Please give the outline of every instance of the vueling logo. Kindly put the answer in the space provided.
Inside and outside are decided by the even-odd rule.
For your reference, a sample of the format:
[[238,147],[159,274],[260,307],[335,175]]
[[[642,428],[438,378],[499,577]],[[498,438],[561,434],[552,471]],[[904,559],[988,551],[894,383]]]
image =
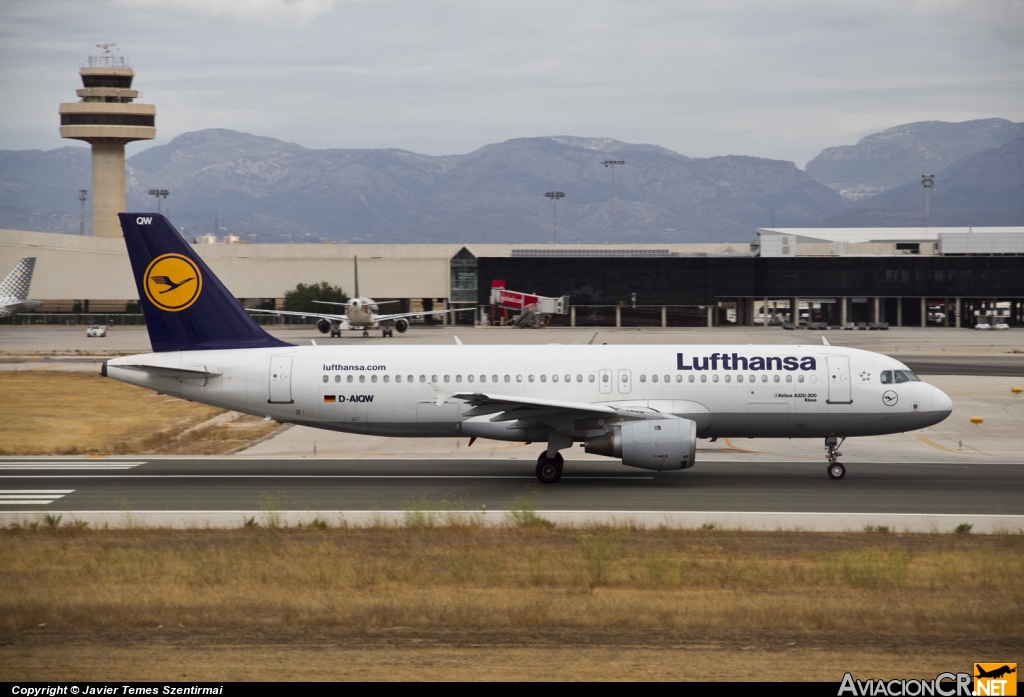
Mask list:
[[153,305],[162,310],[170,312],[176,312],[188,309],[198,298],[202,289],[202,277],[197,265],[184,255],[172,253],[159,256],[151,262],[144,273],[143,282],[146,296]]

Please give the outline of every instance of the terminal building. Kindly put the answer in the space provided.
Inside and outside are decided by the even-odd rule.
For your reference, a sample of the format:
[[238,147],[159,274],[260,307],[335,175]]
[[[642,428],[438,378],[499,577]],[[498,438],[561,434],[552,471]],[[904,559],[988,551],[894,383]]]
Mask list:
[[[300,283],[327,282],[353,294],[355,261],[358,257],[360,293],[378,300],[398,299],[407,310],[478,306],[478,313],[461,313],[469,323],[488,317],[492,281],[504,281],[506,288],[552,297],[569,296],[570,312],[559,321],[580,326],[703,326],[791,321],[823,322],[833,326],[853,322],[883,322],[893,326],[969,326],[996,317],[1010,325],[1024,326],[1024,227],[1002,228],[760,229],[758,243],[630,245],[351,244],[194,244],[196,250],[246,307],[281,307],[285,293]],[[123,312],[138,300],[123,239],[0,229],[0,268],[10,268],[23,256],[38,257],[30,296],[45,303],[36,313],[69,312],[75,305],[87,312]]]

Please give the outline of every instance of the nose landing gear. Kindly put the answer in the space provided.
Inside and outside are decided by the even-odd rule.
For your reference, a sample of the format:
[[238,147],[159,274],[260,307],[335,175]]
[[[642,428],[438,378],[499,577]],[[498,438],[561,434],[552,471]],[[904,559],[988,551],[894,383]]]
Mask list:
[[845,441],[845,437],[840,441],[834,436],[825,437],[826,456],[829,463],[827,469],[828,476],[834,480],[840,480],[845,476],[846,472],[845,467],[837,461],[843,455],[838,449],[841,443]]

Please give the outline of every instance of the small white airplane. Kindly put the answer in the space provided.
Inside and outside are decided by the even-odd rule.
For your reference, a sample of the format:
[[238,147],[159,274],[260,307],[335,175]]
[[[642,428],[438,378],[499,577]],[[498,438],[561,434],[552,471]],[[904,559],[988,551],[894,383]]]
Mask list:
[[828,477],[842,480],[847,470],[838,462],[840,438],[909,432],[939,423],[950,415],[953,403],[945,393],[920,379],[901,362],[879,353],[827,345],[621,345],[585,345],[449,346],[294,346],[273,337],[260,328],[162,215],[119,214],[154,353],[109,359],[102,368],[105,376],[181,398],[285,422],[345,432],[394,437],[468,437],[545,444],[534,471],[542,483],[559,481],[564,461],[560,451],[579,443],[588,452],[620,459],[626,465],[656,471],[685,469],[694,466],[697,438],[824,438]]
[[0,317],[10,316],[19,312],[30,311],[43,305],[40,301],[27,299],[36,260],[36,257],[25,257],[20,260],[0,285]]
[[359,296],[358,259],[354,258],[355,296],[345,303],[339,303],[324,301],[312,301],[318,304],[344,306],[344,314],[334,314],[256,309],[250,309],[251,312],[318,318],[317,327],[320,332],[325,334],[329,332],[331,338],[340,337],[343,330],[361,330],[364,337],[369,336],[370,329],[382,329],[382,337],[393,337],[394,331],[404,333],[409,327],[409,318],[421,317],[474,309],[464,308],[403,313],[379,314],[379,305],[400,302],[396,300],[378,302],[370,298]]

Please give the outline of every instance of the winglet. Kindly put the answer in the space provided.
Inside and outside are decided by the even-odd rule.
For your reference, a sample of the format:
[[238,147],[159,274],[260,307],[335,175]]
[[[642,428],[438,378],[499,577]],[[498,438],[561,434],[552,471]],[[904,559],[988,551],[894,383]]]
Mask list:
[[828,346],[830,346],[830,344],[825,336],[820,337],[822,338],[823,345]]
[[463,344],[463,342],[456,336],[454,336],[454,338],[456,345],[462,346]]

